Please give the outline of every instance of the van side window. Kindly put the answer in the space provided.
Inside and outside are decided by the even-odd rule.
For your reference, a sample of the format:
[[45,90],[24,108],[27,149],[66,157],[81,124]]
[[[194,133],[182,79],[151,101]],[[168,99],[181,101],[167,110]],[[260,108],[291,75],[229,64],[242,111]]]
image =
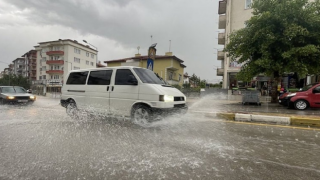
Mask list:
[[133,72],[132,74],[131,70],[127,69],[119,69],[116,71],[115,84],[116,85],[131,85],[133,84],[129,82],[130,78],[132,78],[132,75],[134,78]]
[[88,76],[88,71],[83,71],[85,72],[74,72],[70,73],[70,74],[66,83],[67,84],[81,85],[85,85],[86,84],[87,74]]
[[111,76],[112,74],[112,70],[100,70],[98,71],[91,71],[89,76],[88,83],[86,84],[91,85],[109,85],[110,83]]

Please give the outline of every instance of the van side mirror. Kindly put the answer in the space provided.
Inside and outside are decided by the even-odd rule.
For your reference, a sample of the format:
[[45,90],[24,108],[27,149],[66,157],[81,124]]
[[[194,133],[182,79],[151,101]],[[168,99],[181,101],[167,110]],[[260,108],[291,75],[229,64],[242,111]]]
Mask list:
[[132,75],[130,75],[128,79],[128,83],[132,85],[138,85],[138,82],[136,78]]

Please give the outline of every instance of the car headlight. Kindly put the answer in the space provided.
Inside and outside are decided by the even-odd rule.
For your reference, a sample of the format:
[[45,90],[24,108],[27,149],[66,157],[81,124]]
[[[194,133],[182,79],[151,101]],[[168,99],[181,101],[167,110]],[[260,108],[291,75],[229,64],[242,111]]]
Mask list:
[[11,100],[16,98],[13,96],[6,96],[8,97],[6,98]]
[[36,96],[30,96],[30,99],[35,100],[36,98]]
[[160,95],[159,97],[159,101],[169,102],[173,102],[174,101],[174,97],[173,96],[165,95]]
[[287,97],[291,97],[296,95],[296,93],[292,93],[288,95],[287,96]]

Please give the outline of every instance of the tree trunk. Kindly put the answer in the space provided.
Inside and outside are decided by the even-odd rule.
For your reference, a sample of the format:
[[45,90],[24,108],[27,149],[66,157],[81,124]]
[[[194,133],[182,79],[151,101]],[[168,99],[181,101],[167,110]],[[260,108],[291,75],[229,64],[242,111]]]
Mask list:
[[275,72],[274,75],[274,83],[272,84],[271,97],[271,103],[278,103],[278,84],[281,83],[281,77],[280,77],[278,72]]

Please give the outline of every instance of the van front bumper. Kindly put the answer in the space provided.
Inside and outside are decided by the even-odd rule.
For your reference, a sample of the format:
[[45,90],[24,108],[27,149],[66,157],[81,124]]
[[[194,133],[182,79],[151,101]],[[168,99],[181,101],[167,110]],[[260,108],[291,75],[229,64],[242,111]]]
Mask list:
[[188,106],[185,104],[177,104],[172,108],[151,108],[152,111],[155,115],[168,116],[176,114],[183,114],[187,113],[188,109]]

